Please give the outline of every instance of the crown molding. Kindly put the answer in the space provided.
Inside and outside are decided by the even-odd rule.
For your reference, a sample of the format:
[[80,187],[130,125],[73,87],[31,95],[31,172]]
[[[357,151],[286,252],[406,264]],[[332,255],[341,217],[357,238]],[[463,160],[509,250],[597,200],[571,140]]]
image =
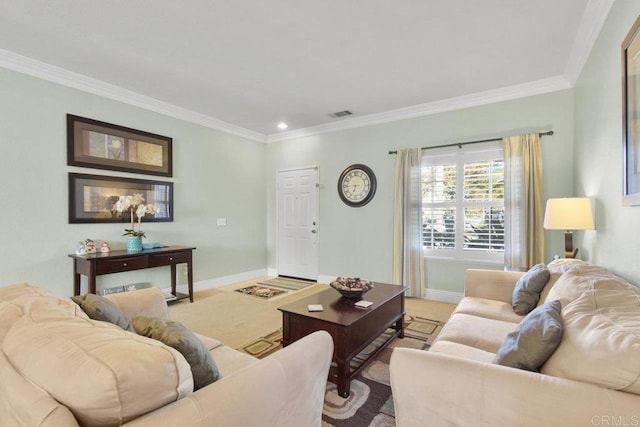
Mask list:
[[472,94],[447,99],[363,116],[340,120],[341,121],[275,134],[267,135],[266,139],[267,143],[311,136],[323,133],[349,129],[385,123],[429,115],[460,109],[479,106],[531,96],[567,89],[573,87],[563,75],[550,78]]
[[[462,96],[363,116],[350,118],[331,123],[274,134],[267,135],[244,128],[195,112],[95,79],[1,49],[0,50],[0,66],[11,70],[138,107],[259,142],[274,142],[311,136],[334,131],[350,129],[396,121],[510,100],[571,88],[572,84],[567,78],[560,76]],[[611,0],[591,0],[595,2],[603,2]]]
[[578,79],[608,15],[615,0],[589,0],[589,1],[584,11],[576,34],[565,70],[564,75],[573,87]]
[[0,49],[0,67],[25,74],[96,95],[152,111],[189,122],[225,132],[248,139],[262,142],[266,142],[266,135],[244,128],[177,106],[89,77],[76,73],[8,51]]

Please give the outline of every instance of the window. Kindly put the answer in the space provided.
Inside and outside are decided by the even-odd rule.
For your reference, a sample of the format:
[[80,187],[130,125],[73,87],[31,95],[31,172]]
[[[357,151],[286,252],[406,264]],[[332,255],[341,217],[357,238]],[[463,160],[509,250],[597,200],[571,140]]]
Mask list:
[[502,262],[504,258],[504,163],[501,149],[470,152],[458,152],[454,154],[436,155],[424,153],[422,170],[423,220],[423,243],[426,256],[465,260],[481,260]]

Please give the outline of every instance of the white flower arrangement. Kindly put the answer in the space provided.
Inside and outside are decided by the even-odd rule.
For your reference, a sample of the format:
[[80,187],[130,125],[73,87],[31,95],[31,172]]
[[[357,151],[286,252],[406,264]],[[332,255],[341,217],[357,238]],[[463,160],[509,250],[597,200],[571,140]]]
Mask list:
[[[145,200],[142,194],[138,193],[132,195],[121,195],[118,200],[113,206],[112,211],[122,214],[124,212],[129,211],[131,220],[131,229],[125,229],[123,236],[133,236],[146,237],[144,232],[140,231],[140,224],[143,217],[147,214],[154,214],[158,212],[158,208],[152,204],[144,204]],[[137,217],[138,229],[136,232],[135,228],[134,215]]]

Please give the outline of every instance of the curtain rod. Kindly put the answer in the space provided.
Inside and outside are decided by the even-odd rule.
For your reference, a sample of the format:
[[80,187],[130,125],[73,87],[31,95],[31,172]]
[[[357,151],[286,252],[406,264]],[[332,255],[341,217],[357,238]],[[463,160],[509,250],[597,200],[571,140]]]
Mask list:
[[[464,145],[468,145],[472,144],[497,141],[501,141],[503,138],[495,138],[491,139],[488,139],[456,143],[447,144],[434,146],[425,147],[421,147],[421,150],[425,150],[438,148],[453,147],[458,146],[456,147],[460,148]],[[550,136],[554,134],[554,131],[548,131],[544,132],[537,133],[540,137],[545,136]],[[397,151],[389,151],[388,154],[397,154]]]

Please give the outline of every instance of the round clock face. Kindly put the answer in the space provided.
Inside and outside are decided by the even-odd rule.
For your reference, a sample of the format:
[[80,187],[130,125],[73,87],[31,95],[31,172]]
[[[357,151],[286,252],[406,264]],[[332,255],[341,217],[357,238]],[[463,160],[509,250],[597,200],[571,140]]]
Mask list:
[[375,175],[369,167],[361,164],[355,164],[346,168],[339,177],[338,184],[338,192],[340,197],[344,203],[350,206],[357,207],[365,205],[372,199],[375,193],[377,184]]

